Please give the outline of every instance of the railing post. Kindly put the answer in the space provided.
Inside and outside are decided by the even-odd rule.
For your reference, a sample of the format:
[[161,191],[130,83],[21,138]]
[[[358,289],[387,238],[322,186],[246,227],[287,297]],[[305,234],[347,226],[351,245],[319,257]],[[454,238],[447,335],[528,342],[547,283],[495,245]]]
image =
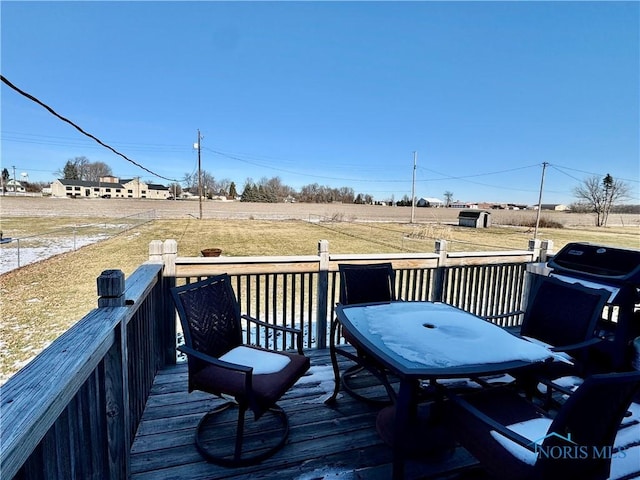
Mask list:
[[329,289],[328,275],[329,265],[329,242],[326,240],[320,240],[318,244],[318,254],[320,258],[319,265],[318,280],[316,322],[316,347],[320,349],[326,348],[327,326],[328,289]]
[[163,250],[164,276],[167,277],[175,278],[176,268],[177,246],[177,240],[165,240],[163,246]]
[[159,240],[152,240],[149,245],[149,261],[155,263],[163,263],[163,242]]
[[447,260],[447,241],[443,239],[435,241],[435,253],[439,255],[438,261],[438,265],[435,272],[434,286],[434,290],[431,296],[431,301],[443,301],[444,295],[445,276]]
[[[125,479],[129,477],[130,466],[129,449],[131,444],[130,437],[130,417],[129,406],[127,328],[125,324],[119,322],[114,331],[114,344],[105,357],[104,363],[105,375],[105,392],[107,436],[107,448],[109,475],[110,479]],[[98,296],[98,308],[125,306],[125,280],[124,273],[119,270],[106,270],[97,278]]]
[[528,243],[528,250],[533,252],[532,257],[532,261],[535,262],[540,262],[541,254],[541,241],[538,239],[530,239]]
[[125,306],[125,298],[124,294],[125,284],[125,277],[123,272],[119,270],[106,270],[101,273],[97,280],[98,300],[98,308],[109,307]]
[[176,363],[176,313],[170,298],[170,289],[176,285],[176,261],[178,250],[177,245],[177,241],[169,239],[164,241],[162,249],[163,268],[161,293],[162,299],[162,310],[160,326],[163,338],[164,365],[172,365]]
[[553,249],[553,240],[543,240],[541,244],[540,257],[539,261],[542,262],[547,262],[548,258],[551,253]]
[[523,310],[526,310],[531,290],[535,284],[536,279],[541,276],[549,276],[550,269],[546,264],[547,259],[550,252],[553,247],[553,241],[551,240],[540,241],[539,239],[530,239],[528,245],[528,250],[533,251],[533,261],[526,266],[526,270],[523,288],[523,299],[522,306]]

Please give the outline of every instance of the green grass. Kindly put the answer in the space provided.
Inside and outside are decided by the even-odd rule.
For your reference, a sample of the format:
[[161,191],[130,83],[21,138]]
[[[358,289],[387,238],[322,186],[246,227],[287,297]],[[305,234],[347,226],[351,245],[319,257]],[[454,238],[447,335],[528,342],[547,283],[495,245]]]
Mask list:
[[[153,240],[174,239],[178,241],[178,255],[183,256],[198,256],[203,248],[221,247],[224,256],[295,255],[312,255],[317,253],[319,240],[328,240],[331,253],[364,253],[433,252],[435,238],[448,239],[450,251],[473,251],[527,248],[528,241],[533,235],[532,229],[525,227],[493,227],[489,229],[473,229],[442,224],[372,223],[338,222],[312,223],[301,221],[227,220],[188,219],[154,220],[126,231],[114,230],[110,239],[0,275],[0,287],[3,327],[0,381],[4,380],[97,305],[96,279],[103,270],[119,269],[129,275],[148,258],[149,243]],[[582,241],[638,248],[640,238],[638,228],[565,228],[559,229],[540,229],[539,239],[553,239],[556,251],[569,241]],[[45,218],[16,217],[2,219],[2,228],[5,235],[14,237],[46,234],[63,229],[71,233],[77,226],[78,218],[49,217]],[[93,219],[82,218],[87,232],[105,230],[99,226],[109,222],[103,218]]]

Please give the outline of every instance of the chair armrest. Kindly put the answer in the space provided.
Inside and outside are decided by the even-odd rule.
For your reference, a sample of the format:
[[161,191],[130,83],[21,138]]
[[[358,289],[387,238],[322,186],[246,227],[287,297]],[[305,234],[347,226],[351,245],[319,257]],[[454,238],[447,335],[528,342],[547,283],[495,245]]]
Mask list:
[[465,410],[482,422],[501,435],[508,439],[532,452],[535,452],[533,441],[509,429],[504,425],[498,422],[481,411],[459,396],[447,390],[446,387],[443,387],[447,396],[456,406]]
[[537,377],[536,380],[540,383],[544,385],[549,389],[559,392],[564,395],[571,396],[575,391],[562,385],[555,383],[553,379],[549,379],[542,377]]
[[185,345],[182,345],[176,348],[188,356],[194,357],[211,365],[221,368],[238,372],[243,374],[250,375],[252,374],[253,368],[248,366],[227,362],[195,350]]
[[569,352],[583,349],[602,342],[603,338],[595,337],[588,340],[574,344],[559,346],[551,347],[550,350],[554,352]]
[[510,317],[515,316],[523,315],[526,312],[523,310],[517,310],[515,311],[509,312],[501,314],[495,315],[481,316],[481,319],[482,318],[489,321],[493,320],[497,320]]
[[299,329],[277,325],[271,324],[257,319],[245,314],[240,317],[249,322],[267,329],[271,329],[285,333],[289,333],[293,335],[295,340],[297,352],[302,355],[302,331]]

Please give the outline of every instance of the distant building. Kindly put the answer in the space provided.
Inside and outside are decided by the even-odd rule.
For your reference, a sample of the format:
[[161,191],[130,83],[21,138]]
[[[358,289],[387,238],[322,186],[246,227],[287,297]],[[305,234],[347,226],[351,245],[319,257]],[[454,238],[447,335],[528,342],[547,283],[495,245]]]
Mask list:
[[[565,211],[571,210],[566,205],[562,204],[542,204],[541,206],[541,210]],[[537,209],[537,205],[533,208]]]
[[8,179],[10,180],[7,180],[5,185],[6,193],[23,194],[27,191],[25,189],[20,182],[13,179]]
[[442,207],[445,203],[439,199],[435,198],[427,197],[421,197],[421,198],[417,200],[416,205],[418,207]]
[[450,208],[467,209],[477,209],[479,208],[477,203],[469,203],[457,201],[450,203],[449,206]]
[[51,185],[51,195],[54,197],[87,198],[133,198],[166,199],[170,197],[171,193],[168,187],[158,184],[148,184],[139,180],[138,178],[133,179],[121,180],[116,177],[101,177],[98,182],[94,182],[78,180],[57,179]]
[[525,210],[528,208],[527,205],[522,204],[506,203],[497,203],[481,202],[477,204],[479,209],[490,210]]

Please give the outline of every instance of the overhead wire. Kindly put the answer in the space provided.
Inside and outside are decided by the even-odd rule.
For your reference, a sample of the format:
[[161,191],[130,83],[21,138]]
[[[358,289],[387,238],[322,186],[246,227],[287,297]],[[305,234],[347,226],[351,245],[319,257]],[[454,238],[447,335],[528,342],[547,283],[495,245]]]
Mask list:
[[346,181],[357,182],[362,182],[364,181],[374,183],[403,183],[407,181],[405,180],[368,179],[364,180],[361,178],[345,178],[341,177],[307,174],[290,170],[248,160],[240,157],[236,155],[232,155],[206,147],[203,147],[203,149],[230,159],[235,160],[252,165],[292,174],[296,175],[322,179]]
[[[604,177],[606,174],[590,172],[573,168],[559,166],[553,164],[549,164],[550,166],[564,174],[578,181],[582,182],[582,180],[572,176],[562,170],[567,170],[574,171],[591,175],[600,177]],[[638,178],[634,179],[618,178],[619,180],[637,183],[640,183],[640,181]]]
[[8,86],[20,94],[44,108],[53,115],[64,122],[67,123],[84,135],[90,138],[96,142],[132,164],[156,177],[175,182],[180,181],[178,180],[163,176],[145,167],[139,163],[131,159],[125,155],[86,131],[72,121],[56,112],[53,108],[49,106],[34,96],[24,91],[9,81],[5,76],[0,74],[0,80]]
[[[4,75],[0,75],[2,82],[23,96],[41,106],[54,116],[73,127],[87,137],[130,163],[156,177],[173,182],[182,181],[161,175],[153,171],[125,155],[82,128],[72,121],[58,113],[51,107],[32,95],[22,90],[7,79]],[[313,178],[351,182],[384,183],[407,183],[406,179],[397,180],[393,179],[367,179],[308,174],[246,159],[239,156],[204,147],[203,149],[227,158],[248,164],[286,173]],[[454,176],[423,167],[419,167],[420,170],[434,173],[443,177],[435,179],[417,179],[416,182],[431,182],[447,180],[459,180],[483,186],[519,191],[536,191],[508,187],[504,185],[497,186],[475,181],[468,179],[477,177],[501,174],[531,168],[538,164],[496,171],[467,175]],[[162,148],[165,152],[167,148],[178,149],[184,148],[177,145],[148,145],[131,143],[128,148],[139,149]],[[581,180],[563,171],[568,170],[594,175],[601,175],[595,173],[567,167],[563,167],[553,164],[549,164],[554,169],[577,181]],[[62,137],[57,137],[42,135],[42,139],[30,140],[26,143],[60,145],[56,140]],[[626,181],[638,183],[639,179],[620,179]],[[25,139],[17,139],[9,137],[8,140],[25,142]]]
[[583,181],[579,179],[578,178],[563,171],[562,169],[555,165],[549,163],[548,166],[552,168],[551,169],[555,170],[564,175],[570,178],[579,182]]

